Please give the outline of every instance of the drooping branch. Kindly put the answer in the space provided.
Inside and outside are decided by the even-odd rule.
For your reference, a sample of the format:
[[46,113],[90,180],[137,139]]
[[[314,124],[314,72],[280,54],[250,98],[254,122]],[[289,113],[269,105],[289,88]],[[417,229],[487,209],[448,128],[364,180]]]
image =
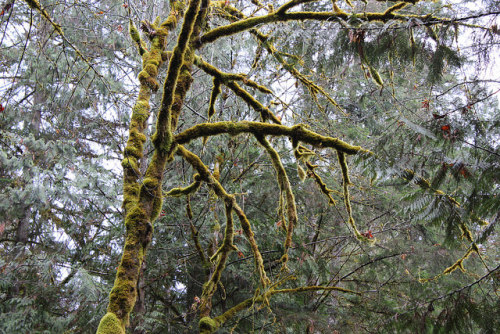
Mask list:
[[357,239],[363,241],[373,242],[375,240],[371,240],[361,234],[358,230],[355,223],[352,213],[349,188],[352,184],[350,180],[345,154],[341,151],[337,150],[338,161],[341,168],[342,175],[343,179],[344,201],[348,218],[348,223]]
[[272,161],[272,164],[277,174],[277,178],[280,192],[285,195],[287,212],[288,224],[286,224],[286,229],[287,233],[284,245],[284,252],[282,260],[282,267],[283,269],[287,268],[288,255],[288,251],[291,245],[294,227],[297,225],[297,213],[295,199],[288,176],[282,164],[281,160],[277,151],[271,146],[269,142],[264,136],[256,134],[255,136],[258,142],[264,147]]
[[[192,165],[194,169],[198,172],[202,179],[208,186],[212,188],[217,196],[226,202],[229,199],[234,197],[227,192],[220,183],[210,172],[208,168],[199,157],[185,148],[180,144],[177,151],[186,161]],[[262,256],[260,252],[249,221],[244,212],[234,199],[231,208],[238,217],[244,234],[250,244],[255,261],[255,265],[260,277],[261,285],[264,287],[269,284],[269,280],[265,271]]]

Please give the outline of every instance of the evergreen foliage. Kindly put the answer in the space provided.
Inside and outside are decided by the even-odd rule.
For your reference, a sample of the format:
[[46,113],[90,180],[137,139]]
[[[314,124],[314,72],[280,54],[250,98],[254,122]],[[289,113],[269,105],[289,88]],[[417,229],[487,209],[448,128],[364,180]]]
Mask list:
[[498,228],[500,219],[499,180],[500,171],[498,76],[494,71],[499,39],[497,1],[307,1],[140,1],[40,1],[8,1],[0,10],[0,332],[65,333],[297,333],[496,333],[500,329]]

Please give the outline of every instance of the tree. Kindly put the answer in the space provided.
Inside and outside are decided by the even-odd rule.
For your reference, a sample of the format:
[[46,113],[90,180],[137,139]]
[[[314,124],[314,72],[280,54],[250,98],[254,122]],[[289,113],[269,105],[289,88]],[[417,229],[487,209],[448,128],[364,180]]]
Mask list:
[[[497,25],[484,23],[499,12],[484,10],[456,17],[453,12],[457,6],[413,1],[360,3],[297,1],[264,5],[258,2],[236,4],[193,0],[189,2],[171,2],[166,20],[156,2],[150,4],[160,15],[153,21],[141,20],[140,33],[133,20],[139,9],[126,2],[118,10],[128,12],[130,37],[142,59],[138,95],[128,125],[128,140],[123,150],[123,214],[126,231],[124,245],[106,315],[102,319],[97,333],[124,333],[127,325],[139,333],[169,308],[174,316],[156,321],[163,326],[175,326],[191,332],[195,320],[200,333],[211,333],[230,325],[304,329],[298,308],[307,304],[307,332],[327,331],[330,322],[353,331],[387,328],[403,331],[405,327],[436,330],[475,326],[487,332],[498,325],[479,311],[481,306],[491,305],[498,266],[493,259],[481,254],[480,244],[495,238],[499,204],[495,199],[498,183],[498,118],[488,92],[478,79],[469,80],[478,86],[463,93],[455,90],[468,87],[456,70],[475,71],[463,64],[475,55],[458,52],[460,29],[478,30],[483,38],[476,46],[497,45]],[[81,44],[70,42],[54,13],[37,1],[26,1],[46,22],[87,69],[102,78],[100,71],[107,71],[103,98],[114,91],[107,85],[114,69],[97,68]],[[166,267],[147,251],[172,257],[174,252],[159,248],[161,241],[198,256],[189,270],[179,270],[171,260]],[[458,269],[465,270],[464,260],[476,256],[473,280],[467,277],[448,279]],[[272,318],[245,323],[245,316],[263,309],[275,310]],[[443,254],[443,260],[424,266],[430,244]],[[472,296],[461,293],[481,283],[486,291]],[[454,308],[438,305],[439,301],[457,297]],[[351,308],[364,316],[350,326]],[[438,281],[444,292],[436,297],[432,292]],[[404,284],[404,291],[384,288],[394,284]],[[400,197],[409,201],[409,205],[393,206]],[[390,224],[378,224],[379,218],[390,215]],[[448,241],[450,251],[440,245],[440,237]],[[175,304],[184,302],[186,312],[180,312]],[[95,135],[106,148],[105,135]],[[114,13],[118,8],[111,3],[106,11]],[[78,251],[87,251],[83,237]],[[162,86],[161,100],[155,102],[156,94]],[[485,108],[482,117],[472,108]],[[424,302],[412,310],[411,301]],[[9,179],[20,169],[12,166]],[[435,303],[439,308],[437,317],[432,314]],[[160,311],[147,310],[148,302]],[[106,172],[101,169],[89,173],[99,175]],[[167,227],[177,221],[177,231]],[[469,321],[458,315],[469,312]],[[350,156],[359,157],[353,167]],[[442,182],[453,176],[455,183]]]

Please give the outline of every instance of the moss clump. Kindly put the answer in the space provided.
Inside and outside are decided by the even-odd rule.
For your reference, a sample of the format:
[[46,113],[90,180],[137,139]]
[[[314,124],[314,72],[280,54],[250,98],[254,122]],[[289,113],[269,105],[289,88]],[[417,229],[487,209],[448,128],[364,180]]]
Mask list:
[[[157,67],[158,65],[153,64],[151,60],[149,60],[147,65],[146,65],[144,69],[150,76],[155,76],[155,78],[158,74],[158,69]],[[157,63],[157,61],[154,61],[154,63]]]
[[143,185],[150,189],[156,189],[158,187],[159,183],[157,179],[152,177],[148,177],[143,180]]
[[125,149],[125,156],[133,156],[138,159],[140,159],[142,156],[142,151],[141,151],[137,148],[133,146],[127,146]]
[[121,164],[124,169],[130,168],[131,169],[135,172],[133,173],[139,174],[139,169],[136,158],[132,156],[129,156],[123,159]]
[[200,319],[199,324],[200,334],[206,334],[215,332],[218,328],[219,326],[218,322],[211,318],[207,316]]
[[150,107],[148,102],[139,100],[140,101],[137,101],[132,110],[133,111],[132,118],[137,121],[140,122],[146,122],[149,116],[149,111]]
[[131,140],[135,142],[138,140],[139,141],[142,143],[146,142],[147,138],[146,137],[143,133],[141,133],[136,129],[132,129],[130,132],[129,136],[129,140]]
[[125,334],[125,331],[120,321],[116,316],[114,313],[112,313],[108,312],[101,320],[96,334]]
[[145,85],[147,84],[147,80],[150,76],[150,74],[145,70],[143,70],[139,73],[138,78],[138,79],[141,84]]
[[153,206],[150,219],[151,219],[151,221],[157,220],[156,219],[160,214],[161,213],[163,200],[161,196],[161,191],[156,191],[156,195],[154,200],[153,202]]

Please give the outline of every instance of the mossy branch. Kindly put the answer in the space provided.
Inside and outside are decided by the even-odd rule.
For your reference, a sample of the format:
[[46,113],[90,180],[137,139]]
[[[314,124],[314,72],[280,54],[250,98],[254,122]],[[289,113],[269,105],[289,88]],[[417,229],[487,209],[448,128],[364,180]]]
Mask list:
[[233,318],[236,314],[249,308],[258,303],[266,302],[271,296],[279,294],[290,293],[296,293],[314,291],[336,291],[360,295],[360,293],[351,290],[338,287],[320,286],[307,286],[288,289],[271,289],[257,296],[245,300],[236,305],[222,314],[214,318],[204,317],[200,320],[199,324],[200,334],[208,334],[213,333],[223,326],[228,321]]
[[318,186],[323,194],[328,197],[329,203],[329,204],[333,205],[337,204],[331,195],[331,193],[335,191],[333,190],[328,188],[326,184],[318,174],[316,173],[315,168],[317,168],[317,166],[309,162],[306,162],[306,165],[310,173]]
[[[149,100],[153,91],[157,89],[158,85],[155,78],[163,58],[167,28],[153,26],[157,33],[151,39],[151,51],[143,53],[143,69],[139,75],[140,87],[138,99],[134,107],[130,127],[130,133],[125,152],[126,156],[124,160],[124,205],[126,209],[125,225],[127,230],[121,262],[118,267],[115,281],[109,297],[108,313],[102,320],[98,330],[98,334],[116,334],[115,328],[123,328],[123,334],[135,302],[137,293],[136,289],[142,263],[148,246],[151,241],[153,230],[152,223],[161,212],[162,202],[162,192],[161,188],[163,172],[169,150],[162,150],[157,147],[164,145],[171,148],[168,142],[164,143],[164,137],[159,136],[160,142],[156,141],[155,152],[148,167],[142,185],[138,185],[138,161],[142,155],[145,138],[143,133],[146,126],[149,113]],[[190,77],[189,72],[178,80],[180,69],[188,40],[193,29],[193,21],[197,14],[200,0],[192,0],[188,9],[179,40],[172,57],[169,80],[166,85],[171,88],[172,94],[177,85],[177,97],[180,101],[176,106],[176,110],[181,108],[183,99],[190,85]],[[157,126],[160,130],[164,128],[166,122],[164,113]],[[172,103],[166,104],[168,113],[172,111]],[[164,97],[169,94],[168,90]],[[171,95],[170,101],[174,100]]]
[[262,104],[249,93],[238,85],[235,81],[230,81],[225,85],[229,88],[239,97],[252,107],[256,112],[260,113],[263,123],[267,120],[271,120],[272,122],[277,124],[281,124],[281,121],[274,115],[270,109],[266,107]]
[[453,264],[451,266],[447,268],[441,273],[431,278],[424,279],[420,279],[418,280],[422,283],[433,281],[443,276],[451,273],[458,269],[459,269],[463,272],[467,271],[464,267],[463,262],[473,253],[480,254],[477,246],[474,242],[472,244],[464,255]]
[[224,197],[226,217],[226,226],[224,234],[224,238],[221,246],[211,258],[210,262],[216,261],[215,268],[210,278],[203,286],[200,308],[200,317],[207,316],[210,314],[212,302],[212,298],[220,282],[220,279],[230,253],[236,249],[233,243],[234,235],[234,224],[232,216],[233,210],[233,206],[235,202],[234,196],[230,195],[225,198]]
[[271,90],[264,86],[259,84],[252,80],[247,78],[245,74],[240,74],[230,73],[224,72],[217,68],[211,64],[205,61],[199,56],[194,56],[194,64],[208,74],[212,76],[216,79],[225,84],[231,81],[239,81],[250,87],[254,88],[266,94],[272,94]]
[[208,276],[209,272],[209,263],[199,240],[199,232],[192,222],[190,222],[191,237],[192,237],[195,247],[200,257],[200,259],[202,263],[206,270],[206,273]]
[[[245,18],[233,23],[215,28],[209,31],[200,37],[197,46],[200,47],[205,44],[210,43],[220,38],[243,32],[260,25],[278,22],[311,20],[322,21],[332,21],[340,19],[346,21],[353,15],[336,9],[330,12],[309,12],[305,11],[299,12],[283,12],[282,8],[290,3],[287,3],[273,12],[263,16]],[[366,22],[378,21],[382,22],[386,22],[390,20],[396,20],[405,22],[413,18],[417,18],[429,22],[436,22],[433,24],[451,22],[450,19],[439,18],[426,15],[399,14],[395,12],[403,7],[397,4],[381,13],[370,13],[368,12],[356,14],[357,18]],[[405,5],[407,2],[403,2]]]
[[322,109],[322,107],[319,103],[317,95],[319,93],[325,97],[328,101],[330,103],[339,110],[342,114],[346,114],[342,108],[325,90],[325,89],[318,85],[303,74],[295,68],[292,64],[288,63],[276,49],[269,39],[267,35],[265,35],[256,29],[251,29],[250,32],[258,39],[261,44],[268,52],[270,54],[282,65],[284,69],[304,85],[311,95],[314,101],[319,108]]
[[201,177],[199,174],[195,174],[194,179],[196,180],[188,186],[183,188],[179,187],[178,188],[174,188],[164,194],[164,196],[171,197],[175,197],[186,196],[195,193],[200,188],[201,184]]
[[281,162],[278,152],[273,148],[265,137],[257,134],[255,136],[258,142],[265,148],[271,160],[277,175],[277,180],[279,187],[281,193],[285,195],[288,221],[287,228],[287,233],[284,245],[284,252],[282,260],[283,264],[282,268],[286,268],[288,257],[288,251],[291,246],[294,227],[297,225],[297,213],[295,199],[288,176]]
[[156,132],[153,136],[153,141],[156,150],[162,151],[166,153],[170,151],[172,143],[172,109],[175,99],[175,92],[178,80],[181,73],[181,69],[191,36],[194,28],[200,5],[201,0],[191,0],[184,16],[184,21],[178,37],[177,43],[172,52],[164,85],[162,101],[158,116],[156,128]]
[[[165,50],[167,30],[162,33],[155,35],[151,41],[151,51],[147,51],[144,47],[142,50],[142,55],[143,67],[138,76],[139,82],[139,94],[135,104],[132,110],[132,115],[129,127],[129,136],[124,153],[124,157],[122,164],[124,171],[124,197],[123,206],[126,213],[132,209],[137,203],[139,199],[140,187],[138,181],[140,177],[139,162],[143,155],[144,145],[146,141],[145,131],[147,126],[147,122],[150,115],[150,100],[153,93],[158,89],[159,85],[157,81],[158,71],[159,67],[163,64],[162,54]],[[143,43],[135,26],[131,20],[129,23],[129,30],[131,37],[137,45],[142,47]]]
[[350,199],[349,186],[352,185],[349,175],[345,154],[341,151],[337,150],[338,161],[341,169],[343,180],[344,201],[348,218],[348,223],[353,231],[354,234],[357,239],[364,242],[374,242],[374,239],[369,239],[361,234],[357,228],[353,217]]
[[330,148],[335,149],[349,155],[353,155],[364,152],[368,152],[360,147],[351,145],[337,138],[323,136],[307,129],[304,125],[300,124],[290,127],[284,125],[245,121],[237,122],[223,121],[225,122],[203,123],[199,124],[185,130],[175,136],[175,142],[179,144],[185,144],[197,138],[208,136],[213,136],[223,134],[237,135],[243,133],[250,133],[256,135],[286,136],[292,138],[293,141],[306,143],[318,148]]
[[135,43],[140,55],[142,56],[146,51],[146,49],[144,46],[144,42],[141,38],[140,34],[137,28],[131,19],[129,21],[129,34],[131,38],[134,42]]
[[[241,207],[234,200],[232,204],[232,209],[239,219],[243,232],[249,243],[253,253],[256,269],[257,269],[262,286],[266,287],[270,282],[265,271],[262,255],[261,254],[249,221]],[[210,172],[208,168],[197,155],[188,150],[181,145],[179,145],[177,152],[189,163],[191,164],[201,177],[201,180],[205,182],[208,186],[212,188],[217,196],[225,201],[233,197],[226,192],[226,191],[220,183]]]
[[[293,65],[289,63],[282,57],[282,53],[277,50],[270,40],[268,35],[264,34],[256,28],[253,28],[248,31],[258,39],[260,43],[259,47],[264,47],[283,67],[287,71],[298,80],[307,88],[316,104],[320,108],[322,108],[317,99],[317,94],[319,93],[326,97],[326,99],[342,113],[345,114],[345,111],[340,106],[323,88],[307,78],[304,74],[300,73]],[[226,6],[222,9],[227,13],[226,17],[233,22],[237,21],[237,19],[245,19],[246,17],[241,11],[231,6]],[[259,51],[256,56],[256,60],[260,57]],[[256,62],[255,60],[251,68],[255,67]],[[294,57],[294,55],[288,55]]]
[[217,79],[229,88],[239,97],[252,107],[257,112],[260,114],[263,121],[270,120],[278,125],[282,122],[273,114],[271,110],[263,105],[248,92],[234,81],[241,81],[247,86],[255,88],[260,91],[271,95],[272,91],[265,87],[249,79],[247,79],[245,75],[241,74],[226,73],[221,71],[212,65],[206,62],[199,57],[195,56],[195,64],[200,68]]

